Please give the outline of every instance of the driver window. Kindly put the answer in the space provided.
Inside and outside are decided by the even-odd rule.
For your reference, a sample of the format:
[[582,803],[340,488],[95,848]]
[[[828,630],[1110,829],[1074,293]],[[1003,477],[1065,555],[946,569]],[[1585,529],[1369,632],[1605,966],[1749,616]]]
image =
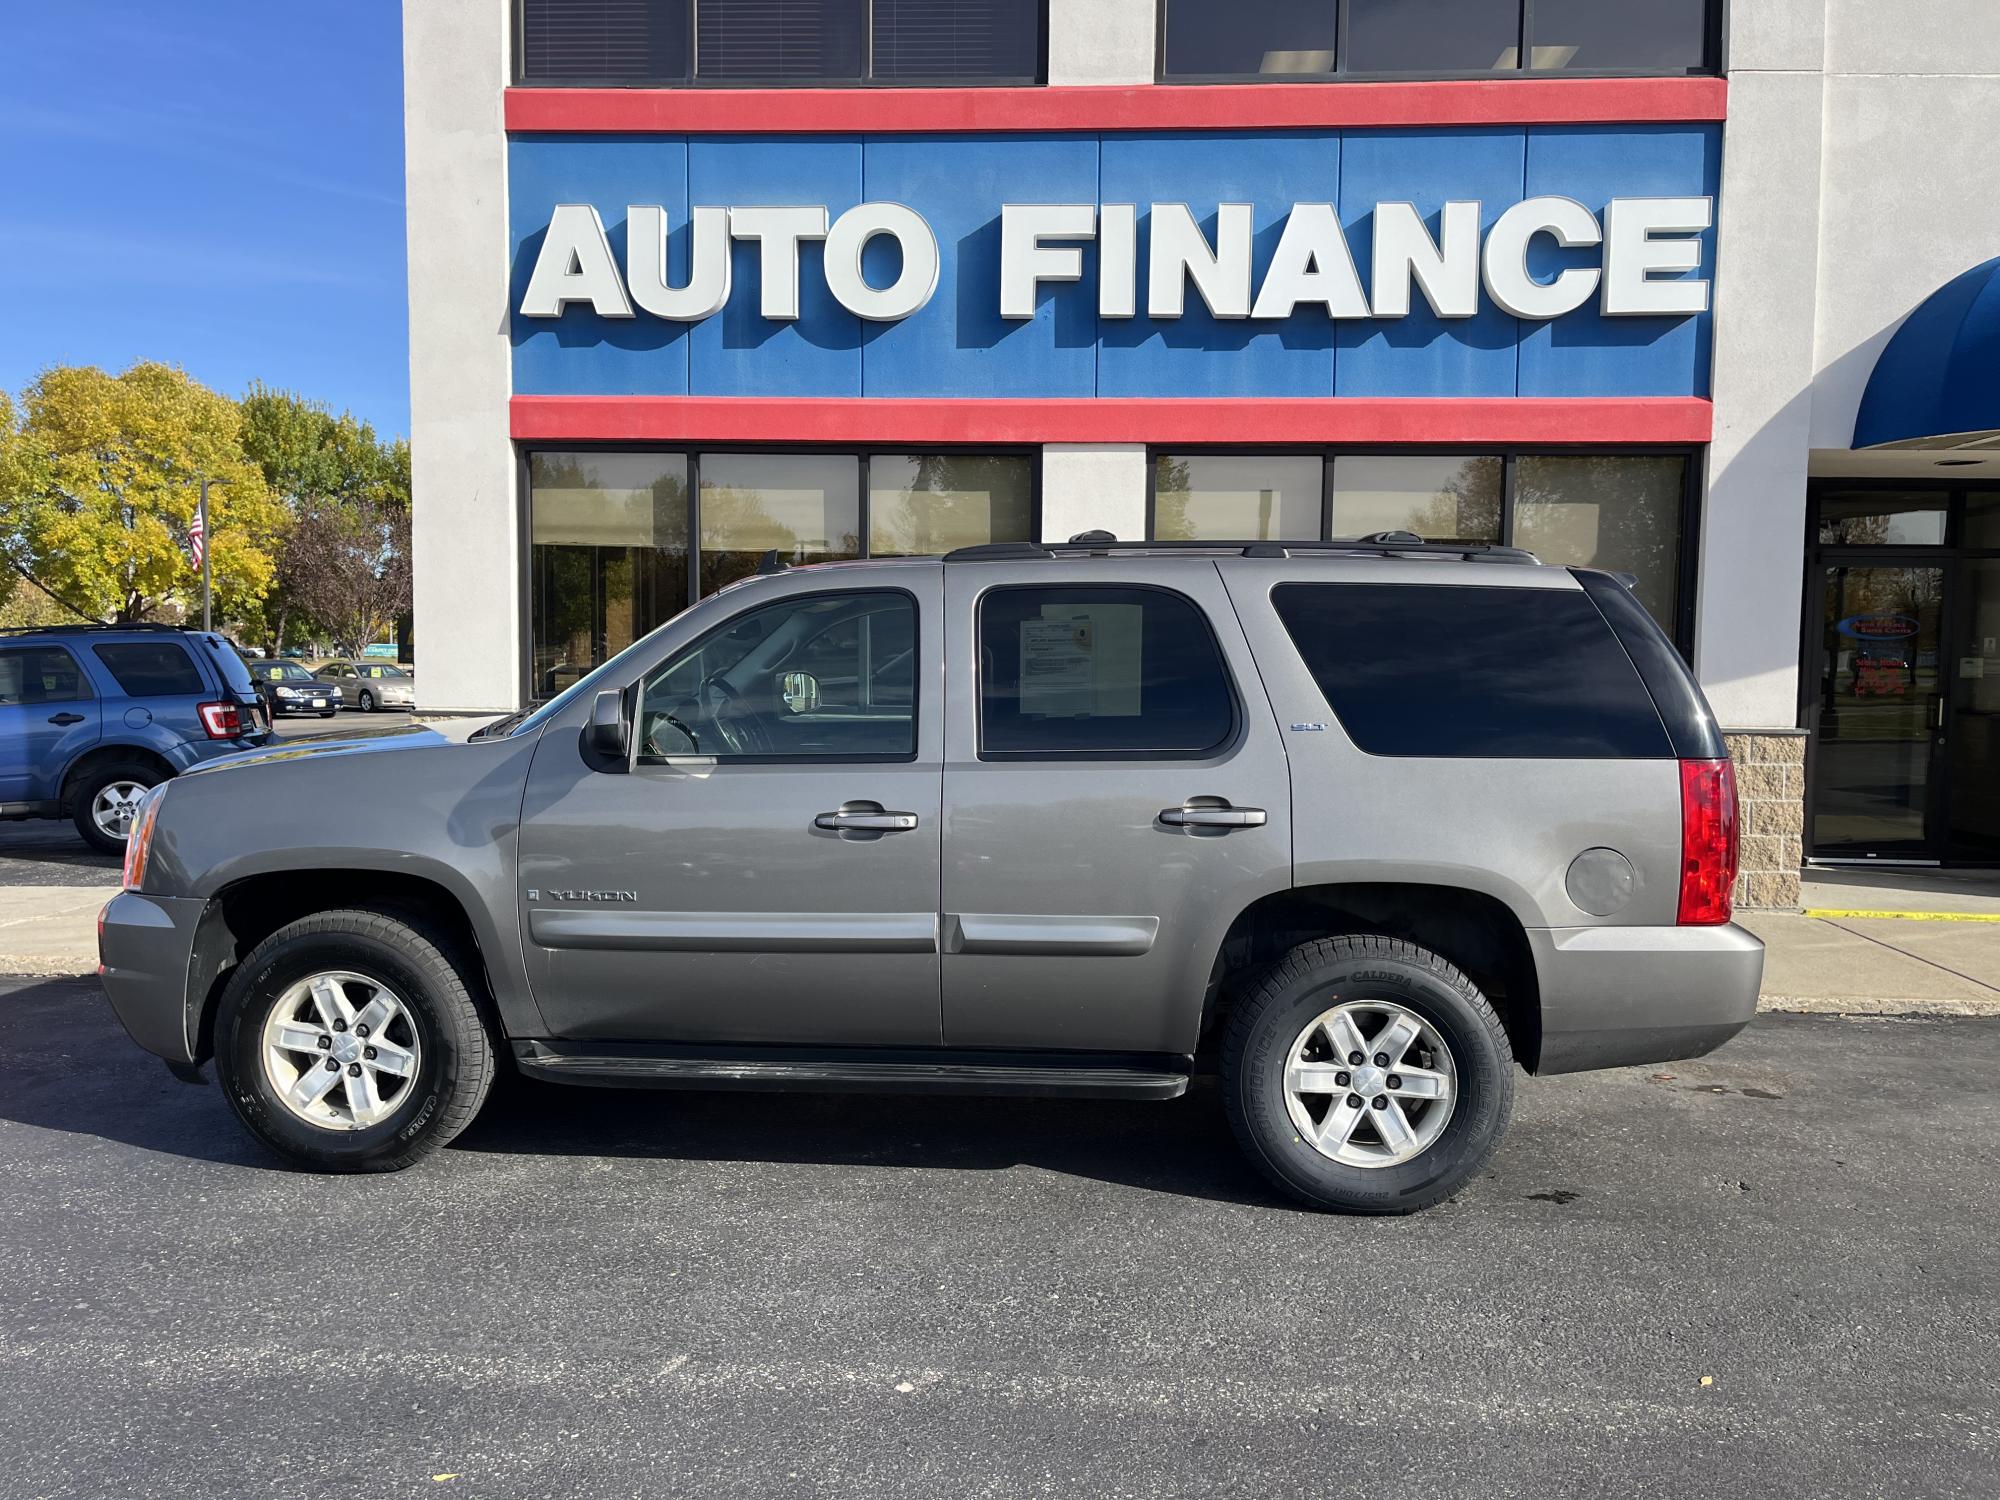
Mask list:
[[738,615],[650,674],[640,686],[638,762],[644,765],[688,757],[722,760],[818,758],[839,759],[912,759],[916,751],[915,691],[916,605],[907,594],[884,592],[802,594]]

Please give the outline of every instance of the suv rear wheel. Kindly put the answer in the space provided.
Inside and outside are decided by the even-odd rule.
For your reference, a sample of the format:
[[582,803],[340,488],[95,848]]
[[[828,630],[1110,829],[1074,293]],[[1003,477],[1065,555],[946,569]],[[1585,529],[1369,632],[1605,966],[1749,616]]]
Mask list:
[[1228,1115],[1245,1153],[1276,1185],[1313,1206],[1355,1213],[1402,1214],[1428,1207],[1452,1195],[1482,1167],[1506,1128],[1513,1097],[1512,1056],[1501,1022],[1479,989],[1445,959],[1413,944],[1380,936],[1345,936],[1307,943],[1292,950],[1233,1010],[1224,1044],[1224,1084]]
[[156,769],[140,762],[118,762],[96,767],[78,780],[71,794],[73,826],[96,851],[122,856],[136,811],[146,792],[163,779]]
[[494,1069],[491,1040],[449,943],[413,914],[369,909],[324,912],[291,923],[260,943],[234,974],[219,1005],[215,1047],[219,1080],[237,1115],[259,1139],[297,1166],[328,1172],[389,1171],[408,1166],[451,1140],[473,1120],[489,1089]]

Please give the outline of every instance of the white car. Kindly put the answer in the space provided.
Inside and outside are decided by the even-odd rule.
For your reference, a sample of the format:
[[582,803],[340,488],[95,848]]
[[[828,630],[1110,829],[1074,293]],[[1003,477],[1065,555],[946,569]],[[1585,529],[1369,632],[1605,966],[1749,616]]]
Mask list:
[[344,659],[323,663],[313,675],[338,691],[342,707],[355,707],[366,713],[381,709],[410,709],[414,707],[414,677],[407,669],[394,662],[364,659]]

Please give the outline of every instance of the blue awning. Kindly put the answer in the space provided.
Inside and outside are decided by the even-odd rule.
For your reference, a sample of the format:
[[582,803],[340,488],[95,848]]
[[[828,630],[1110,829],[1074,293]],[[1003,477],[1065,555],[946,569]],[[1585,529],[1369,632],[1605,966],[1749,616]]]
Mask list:
[[1897,330],[1876,361],[1858,410],[1853,439],[1855,449],[1893,443],[1922,447],[1951,435],[2000,431],[2000,256],[1955,277],[1926,299]]

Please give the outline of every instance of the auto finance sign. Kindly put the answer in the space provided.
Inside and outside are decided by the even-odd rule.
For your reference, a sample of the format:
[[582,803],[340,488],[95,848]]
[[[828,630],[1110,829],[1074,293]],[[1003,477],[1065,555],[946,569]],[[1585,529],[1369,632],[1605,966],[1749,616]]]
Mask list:
[[[1010,203],[998,207],[998,276],[983,293],[1005,322],[1032,321],[1045,284],[1083,282],[1090,247],[1099,320],[1181,319],[1192,293],[1214,319],[1275,323],[1303,316],[1344,320],[1402,320],[1420,297],[1440,320],[1475,319],[1484,300],[1521,320],[1552,321],[1591,304],[1605,317],[1693,318],[1710,306],[1701,235],[1714,223],[1710,196],[1613,197],[1600,214],[1569,196],[1524,198],[1488,221],[1477,200],[1450,200],[1429,219],[1408,201],[1377,201],[1368,217],[1366,278],[1334,204],[1295,202],[1284,216],[1268,258],[1258,255],[1251,203]],[[803,247],[816,243],[826,289],[841,307],[866,322],[895,323],[923,310],[937,293],[943,250],[926,217],[902,203],[873,200],[834,215],[825,204],[698,206],[691,209],[685,274],[669,274],[670,213],[659,204],[627,204],[622,260],[595,204],[558,203],[549,216],[517,312],[524,319],[553,320],[580,306],[602,318],[692,324],[714,318],[732,301],[733,246],[753,246],[758,265],[757,314],[775,324],[800,318]],[[1588,261],[1537,274],[1536,253],[1541,246],[1588,252]]]

